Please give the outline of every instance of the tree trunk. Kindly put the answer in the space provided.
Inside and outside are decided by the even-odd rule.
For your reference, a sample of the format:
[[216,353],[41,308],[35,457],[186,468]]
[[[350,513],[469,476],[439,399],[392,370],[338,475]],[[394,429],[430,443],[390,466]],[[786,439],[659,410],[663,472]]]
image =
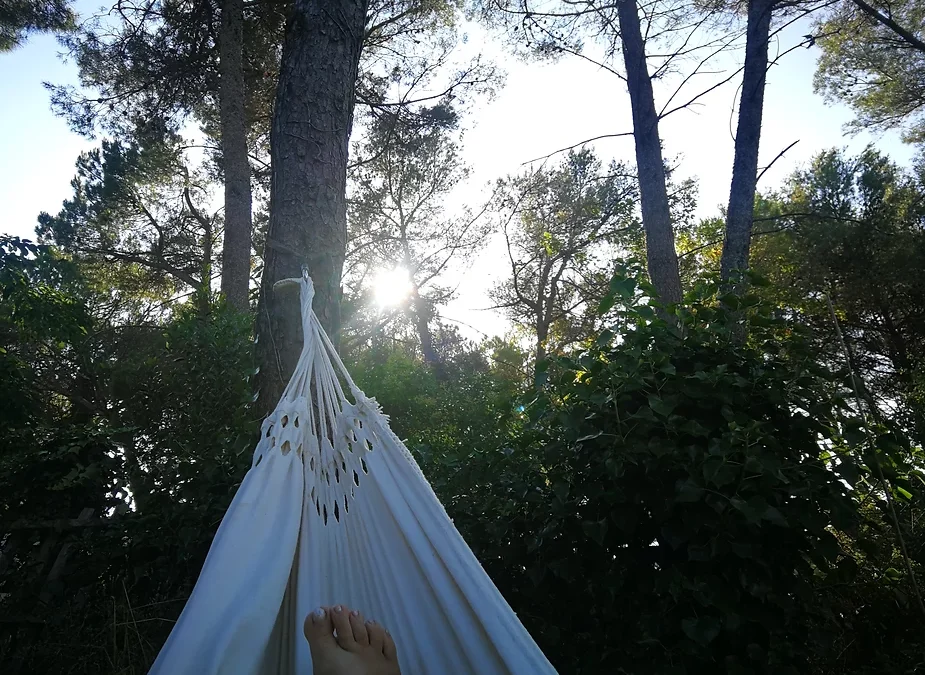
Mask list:
[[429,324],[429,312],[419,294],[418,287],[413,284],[411,294],[412,306],[414,315],[414,319],[420,342],[422,354],[425,363],[435,367],[440,365],[441,361],[435,349],[432,333]]
[[222,152],[222,166],[224,177],[224,245],[222,259],[221,289],[230,304],[239,310],[247,311],[249,294],[252,230],[252,206],[251,173],[248,156],[248,147],[243,56],[244,0],[224,0],[221,13],[221,25],[219,37],[220,71],[219,91]]
[[300,276],[301,264],[307,264],[315,286],[314,309],[335,344],[340,322],[341,279],[346,247],[346,177],[349,139],[353,120],[356,81],[367,9],[367,0],[296,0],[287,26],[271,132],[272,173],[269,222],[257,328],[258,382],[261,408],[268,411],[276,404],[301,352],[302,335],[298,301],[289,294],[274,296],[273,284],[280,279]]
[[[212,221],[203,217],[199,221],[203,228],[203,232],[201,240],[202,244],[201,276],[202,284],[196,294],[198,298],[200,314],[204,316],[208,314],[211,308],[211,288],[212,260],[214,245],[214,235],[212,225]],[[189,204],[191,204],[188,188],[185,193]]]
[[[547,357],[547,344],[551,322],[549,318],[552,312],[555,290],[554,283],[549,285],[549,276],[552,263],[545,255],[543,263],[539,276],[535,304],[535,321],[536,343],[534,357],[534,383],[538,383],[539,365]],[[547,287],[551,287],[548,298],[546,292]]]
[[662,301],[679,302],[682,295],[678,260],[676,252],[668,195],[666,174],[663,160],[651,79],[648,72],[636,0],[619,0],[617,5],[623,53],[631,105],[642,217],[646,240],[648,275]]
[[725,238],[721,261],[721,276],[724,281],[728,281],[736,270],[747,270],[749,262],[749,253],[754,214],[759,149],[768,58],[768,41],[774,0],[750,0],[748,8],[746,50],[742,88],[737,127],[732,178],[725,230]]
[[540,373],[539,364],[544,361],[547,355],[547,343],[549,335],[549,325],[541,318],[537,323],[536,329],[537,337],[537,342],[535,347],[534,360],[534,383],[538,383],[537,379]]

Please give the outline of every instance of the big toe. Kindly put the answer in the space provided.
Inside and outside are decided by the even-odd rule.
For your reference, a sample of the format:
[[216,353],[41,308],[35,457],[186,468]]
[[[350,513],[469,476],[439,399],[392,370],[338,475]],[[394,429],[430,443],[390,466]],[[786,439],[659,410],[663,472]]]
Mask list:
[[330,609],[321,607],[315,610],[308,615],[304,622],[303,628],[305,636],[312,650],[325,649],[336,645],[333,632],[334,632]]

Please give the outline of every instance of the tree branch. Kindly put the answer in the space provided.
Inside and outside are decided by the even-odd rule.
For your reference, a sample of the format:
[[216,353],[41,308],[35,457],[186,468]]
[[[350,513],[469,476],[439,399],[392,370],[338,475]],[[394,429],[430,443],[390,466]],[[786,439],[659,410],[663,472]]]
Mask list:
[[898,24],[890,17],[883,14],[878,10],[863,0],[852,0],[857,7],[863,12],[878,22],[892,31],[906,42],[908,46],[919,51],[925,52],[925,43],[909,31]]

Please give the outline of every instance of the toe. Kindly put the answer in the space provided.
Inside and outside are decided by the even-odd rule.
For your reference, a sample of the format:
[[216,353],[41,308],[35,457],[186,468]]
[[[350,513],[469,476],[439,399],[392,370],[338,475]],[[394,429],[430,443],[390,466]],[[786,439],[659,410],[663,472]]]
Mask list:
[[325,608],[318,608],[309,614],[304,621],[303,628],[304,634],[312,649],[323,648],[328,647],[335,644],[333,632],[333,627],[331,611]]
[[350,612],[349,620],[353,631],[354,638],[359,645],[364,647],[369,645],[369,639],[367,630],[365,624],[365,620],[361,612],[354,610]]
[[373,620],[371,620],[366,622],[365,626],[368,636],[370,645],[376,652],[382,652],[384,647],[386,635],[385,634],[385,629],[379,624]]
[[397,663],[397,651],[395,643],[391,635],[388,631],[384,631],[384,640],[383,653],[388,661]]
[[338,645],[343,649],[350,651],[357,651],[359,646],[354,636],[350,620],[350,610],[342,605],[338,605],[332,608],[331,614],[334,627],[336,631],[336,640]]

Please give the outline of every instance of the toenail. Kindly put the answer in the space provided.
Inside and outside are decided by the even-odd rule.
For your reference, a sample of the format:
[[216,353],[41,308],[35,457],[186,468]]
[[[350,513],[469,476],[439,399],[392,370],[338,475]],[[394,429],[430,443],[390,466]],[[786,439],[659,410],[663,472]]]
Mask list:
[[320,607],[314,611],[313,615],[315,619],[320,620],[324,618],[326,614],[325,609]]
[[376,623],[376,621],[371,619],[372,620],[367,620],[366,623],[368,625],[375,625]]
[[353,610],[352,612],[351,610],[351,615],[355,617],[359,615],[359,614],[358,610]]
[[342,606],[338,605],[334,607],[334,611],[338,613],[342,612],[343,608]]

